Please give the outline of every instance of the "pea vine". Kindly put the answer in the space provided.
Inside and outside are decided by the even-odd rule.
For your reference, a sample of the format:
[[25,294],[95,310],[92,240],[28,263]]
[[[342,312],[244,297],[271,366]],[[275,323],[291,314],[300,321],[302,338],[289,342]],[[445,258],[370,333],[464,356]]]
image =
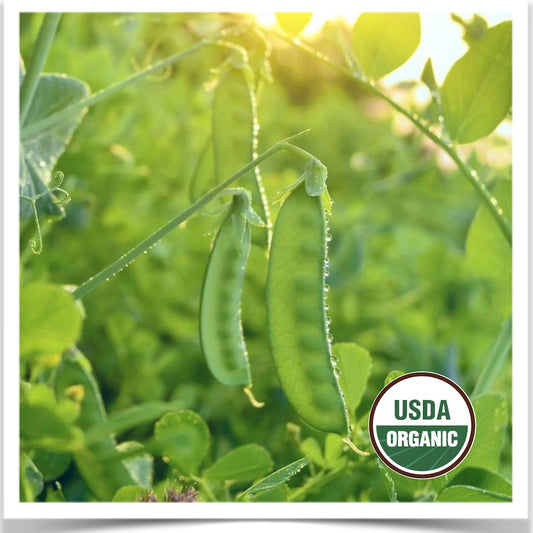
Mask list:
[[[501,200],[459,154],[457,137],[450,132],[438,101],[439,123],[436,127],[394,100],[378,81],[387,71],[378,65],[365,69],[353,47],[340,33],[335,37],[346,62],[337,62],[296,36],[306,22],[280,17],[282,31],[265,28],[254,22],[231,23],[202,39],[92,94],[84,83],[65,76],[42,74],[60,19],[60,14],[45,14],[27,70],[20,69],[21,217],[35,220],[36,234],[28,241],[31,253],[42,254],[43,238],[40,216],[61,214],[71,195],[63,188],[63,173],[53,169],[88,108],[208,48],[218,48],[224,57],[207,85],[213,92],[211,129],[193,176],[198,180],[189,188],[190,204],[107,266],[73,289],[45,282],[27,282],[21,290],[21,499],[36,502],[47,483],[46,501],[68,501],[59,480],[73,464],[88,493],[103,501],[171,502],[216,501],[304,501],[349,476],[364,476],[357,498],[372,500],[375,477],[380,479],[377,497],[396,502],[408,493],[411,501],[452,501],[458,486],[462,498],[481,497],[483,501],[510,501],[511,485],[498,473],[483,469],[487,460],[500,455],[499,432],[508,424],[503,400],[490,394],[511,348],[512,319],[506,319],[476,378],[472,396],[484,441],[469,458],[470,464],[455,477],[427,481],[399,479],[365,450],[371,449],[361,405],[373,362],[369,351],[353,342],[333,342],[328,305],[330,216],[332,205],[326,184],[327,167],[314,155],[296,144],[309,130],[281,139],[259,154],[258,84],[270,75],[266,63],[277,40],[362,88],[407,119],[418,131],[452,159],[460,173],[469,182],[507,246],[512,247],[512,231]],[[299,459],[276,469],[268,448],[257,444],[222,443],[218,458],[210,458],[211,430],[203,417],[174,399],[121,405],[107,416],[103,395],[88,358],[77,349],[84,318],[80,301],[153,249],[162,239],[224,195],[232,197],[210,250],[201,290],[199,312],[199,345],[212,376],[225,386],[241,386],[253,407],[264,407],[252,394],[252,372],[242,319],[243,291],[252,243],[259,245],[267,270],[257,275],[264,287],[265,323],[272,362],[287,403],[307,426],[287,425],[284,442],[298,451]],[[284,151],[304,166],[298,179],[281,192],[273,230],[259,167]],[[45,86],[62,86],[68,98],[40,115],[35,109]],[[117,341],[118,360],[127,352],[122,345],[129,332],[120,321],[106,332]],[[139,442],[130,439],[117,444],[117,437],[150,424],[154,433]],[[261,43],[259,57],[233,39],[250,35]],[[170,476],[154,484],[154,457],[161,459]],[[204,176],[199,170],[210,151],[215,161]],[[152,342],[149,334],[139,342],[143,359]],[[243,118],[241,128],[228,134],[226,126]],[[385,385],[403,372],[392,370],[385,379]],[[398,51],[401,61],[408,60],[409,50]],[[299,486],[291,487],[286,483],[299,477]],[[426,84],[436,85],[425,70]],[[435,85],[434,98],[441,96]]]

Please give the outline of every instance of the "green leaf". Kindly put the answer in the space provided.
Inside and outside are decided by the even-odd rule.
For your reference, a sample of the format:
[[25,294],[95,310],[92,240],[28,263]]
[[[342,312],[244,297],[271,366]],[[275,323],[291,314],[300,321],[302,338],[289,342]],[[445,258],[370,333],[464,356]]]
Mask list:
[[[100,500],[110,501],[117,490],[122,486],[132,484],[132,478],[126,467],[120,460],[119,454],[115,447],[116,443],[112,435],[106,434],[76,450],[73,455],[76,466],[81,476],[89,488]],[[96,379],[92,373],[90,363],[82,353],[74,349],[66,352],[55,374],[55,387],[58,398],[66,398],[74,392],[80,396],[81,413],[76,423],[83,430],[106,422],[105,406]]]
[[342,456],[343,451],[345,446],[343,439],[340,435],[334,434],[327,434],[325,441],[325,448],[324,452],[326,468],[330,469],[334,469],[339,468],[343,466],[346,460]]
[[278,13],[275,13],[276,20],[284,32],[288,33],[290,35],[296,35],[302,31],[307,25],[311,19],[313,14],[306,12],[282,12]]
[[391,474],[393,473],[390,469],[386,468],[381,461],[378,460],[377,463],[378,467],[383,483],[386,492],[390,502],[398,502],[398,496],[395,482]]
[[384,386],[388,385],[390,382],[399,377],[405,374],[405,372],[398,370],[391,370],[387,375],[384,381]]
[[483,468],[465,468],[456,475],[449,484],[449,486],[462,485],[471,486],[496,493],[499,493],[511,497],[512,495],[512,486],[510,482],[497,473]]
[[338,359],[338,368],[340,371],[339,380],[341,388],[343,392],[348,410],[351,416],[355,416],[355,411],[361,401],[370,374],[372,361],[369,352],[364,348],[354,343],[337,343],[332,346],[333,355]]
[[44,383],[38,383],[29,387],[25,394],[21,405],[38,406],[45,407],[56,413],[57,417],[62,420],[64,424],[69,425],[74,424],[80,413],[80,406],[75,402],[65,398],[58,401],[53,389]]
[[396,69],[408,60],[416,50],[420,42],[421,32],[420,16],[416,13],[363,13],[357,20],[352,30],[352,37],[356,56],[360,67],[369,78],[377,80]]
[[256,494],[253,498],[252,502],[285,502],[289,500],[287,500],[286,485],[280,485],[267,490],[262,491]]
[[159,418],[167,412],[177,410],[177,403],[171,402],[149,402],[115,412],[108,417],[107,421],[92,426],[86,433],[86,441],[91,441],[103,434],[114,433],[119,434],[144,424],[150,423]]
[[512,319],[510,318],[503,322],[498,336],[491,347],[482,357],[483,365],[481,371],[478,375],[475,387],[471,394],[471,398],[477,397],[490,391],[494,383],[501,374],[502,367],[512,346]]
[[163,454],[168,457],[171,463],[180,470],[188,474],[196,473],[205,458],[210,445],[210,434],[207,425],[199,415],[191,411],[185,410],[177,413],[169,413],[165,415],[156,423],[154,434]]
[[[153,479],[153,457],[146,453],[142,453],[133,457],[125,458],[122,462],[129,473],[133,481],[138,485],[149,489],[152,485]],[[134,451],[140,451],[144,449],[143,445],[135,441],[126,441],[117,445],[116,448],[119,453],[128,453]]]
[[215,480],[251,481],[265,475],[270,472],[273,466],[273,462],[269,452],[263,447],[256,444],[247,444],[234,449],[219,459],[210,467],[205,471],[205,475],[208,479]]
[[310,437],[304,440],[300,445],[301,452],[305,454],[311,461],[321,467],[325,467],[325,461],[319,443],[314,438]]
[[20,501],[25,502],[33,502],[43,489],[44,485],[42,476],[34,463],[26,453],[21,453],[20,460]]
[[22,357],[38,353],[48,354],[61,352],[75,344],[81,334],[82,318],[81,311],[71,294],[59,286],[47,283],[38,282],[27,285],[21,289],[20,300],[20,349]]
[[[69,143],[73,134],[83,117],[85,111],[80,111],[72,116],[62,123],[33,137],[27,138],[23,143],[21,147],[20,194],[32,197],[47,190],[57,161]],[[87,97],[89,93],[89,87],[82,81],[62,75],[52,74],[40,75],[37,88],[25,121],[25,127],[41,120]],[[62,215],[62,209],[54,203],[52,195],[46,195],[37,201],[39,214]],[[20,217],[27,218],[33,214],[30,203],[21,198],[20,209]]]
[[117,490],[112,499],[113,502],[136,502],[140,500],[146,492],[145,488],[133,485],[124,486]]
[[509,20],[488,29],[481,39],[474,42],[468,52],[455,63],[447,74],[441,90],[442,110],[446,129],[452,141],[462,144],[472,142],[492,132],[508,113],[512,99],[512,25]]
[[70,454],[64,453],[59,453],[52,451],[39,449],[34,452],[33,457],[34,462],[42,474],[44,481],[52,481],[57,479],[66,472],[71,462],[71,458]]
[[[511,290],[512,270],[512,251],[510,246],[493,217],[486,206],[481,204],[469,228],[466,240],[466,259],[471,270],[474,275],[489,280],[492,284],[494,292],[495,307],[501,310],[502,316],[510,315],[512,308],[512,294]],[[510,225],[512,221],[512,181],[503,179],[497,182],[492,192]]]
[[33,386],[27,391],[20,407],[20,438],[27,445],[35,445],[55,447],[57,452],[59,448],[68,449],[76,444],[80,437],[80,433],[72,426],[80,414],[80,405],[67,399],[57,401],[53,390],[47,384],[41,383]]
[[437,93],[439,89],[435,76],[434,72],[431,58],[428,58],[425,64],[421,75],[421,79],[431,92],[432,94]]
[[381,473],[384,477],[385,484],[387,492],[391,501],[414,501],[422,498],[429,497],[433,500],[434,496],[440,492],[446,485],[447,479],[446,475],[441,476],[431,479],[420,479],[410,478],[397,473],[392,470],[379,461],[379,466]]
[[476,419],[476,433],[474,443],[465,460],[456,468],[462,470],[468,467],[474,467],[483,468],[494,471],[497,471],[499,467],[499,457],[503,445],[504,433],[503,431],[506,426],[508,418],[506,404],[504,398],[498,395],[483,395],[474,400],[473,403]]
[[503,494],[496,493],[475,487],[464,486],[456,485],[458,486],[449,487],[443,490],[435,500],[441,502],[507,502],[512,501],[510,497]]
[[243,494],[253,494],[279,486],[301,471],[308,463],[308,459],[304,457],[274,472],[256,483],[246,490]]

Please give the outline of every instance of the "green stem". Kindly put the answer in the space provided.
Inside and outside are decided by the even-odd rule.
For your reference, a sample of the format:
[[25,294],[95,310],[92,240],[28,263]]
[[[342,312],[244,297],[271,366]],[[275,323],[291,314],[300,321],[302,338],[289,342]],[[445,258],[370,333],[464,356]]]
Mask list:
[[228,178],[209,191],[183,211],[174,217],[114,262],[74,290],[73,294],[76,299],[82,298],[125,268],[141,255],[147,252],[165,236],[170,232],[214,199],[221,192],[231,184],[272,155],[282,149],[292,150],[294,147],[288,143],[306,133],[302,132],[276,143]]
[[223,33],[219,33],[215,36],[206,38],[186,49],[156,62],[142,70],[131,75],[61,110],[38,121],[33,122],[25,127],[21,129],[21,141],[36,136],[60,124],[64,121],[107,98],[123,90],[127,87],[159,71],[164,69],[170,65],[178,62],[207,46],[215,46],[234,49],[227,43],[219,41],[220,37],[231,33],[231,29]]
[[213,492],[204,478],[196,476],[191,476],[191,479],[198,483],[198,484],[210,502],[217,502],[218,500]]
[[20,124],[23,125],[32,102],[38,84],[39,78],[45,63],[48,52],[53,40],[61,15],[60,13],[47,13],[44,16],[34,48],[29,62],[28,67],[20,88]]
[[298,40],[281,34],[275,31],[261,29],[265,33],[270,34],[297,48],[313,58],[321,62],[342,75],[363,86],[375,95],[386,102],[404,116],[424,134],[449,155],[461,172],[473,186],[487,207],[497,223],[509,244],[512,245],[512,232],[507,219],[503,216],[503,212],[496,198],[492,195],[487,187],[480,179],[477,173],[464,162],[457,153],[453,145],[447,142],[436,134],[416,117],[381,91],[375,84],[363,79],[348,69],[332,62],[329,58]]
[[498,376],[504,361],[512,345],[512,319],[508,319],[502,326],[500,333],[488,356],[484,367],[478,379],[472,394],[473,398],[489,391]]
[[23,141],[44,131],[52,128],[87,108],[123,90],[130,85],[156,72],[193,54],[208,44],[211,44],[208,40],[203,40],[183,51],[179,52],[159,61],[148,67],[85,98],[43,119],[33,122],[27,126],[22,128],[21,137]]
[[288,497],[288,502],[295,502],[303,500],[307,495],[308,493],[318,489],[337,477],[345,470],[334,470],[327,473],[322,469],[315,477],[308,479],[306,483],[301,487],[291,492]]

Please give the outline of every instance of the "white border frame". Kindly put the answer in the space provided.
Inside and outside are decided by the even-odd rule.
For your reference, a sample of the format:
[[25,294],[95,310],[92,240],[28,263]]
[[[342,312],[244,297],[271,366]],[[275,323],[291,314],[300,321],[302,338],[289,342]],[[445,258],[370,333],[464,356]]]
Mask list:
[[[378,0],[356,3],[357,10],[442,12],[465,11],[512,13],[513,25],[513,172],[514,176],[513,203],[514,248],[513,255],[513,503],[395,503],[297,503],[285,504],[263,503],[202,503],[154,506],[132,503],[20,503],[18,485],[19,424],[18,416],[19,384],[12,376],[18,375],[19,319],[18,230],[18,203],[11,200],[18,195],[18,156],[18,82],[18,47],[19,13],[24,11],[151,12],[189,11],[189,4],[156,0],[146,3],[138,1],[96,0],[75,3],[64,0],[8,0],[4,6],[4,241],[4,351],[4,518],[82,518],[220,519],[229,518],[252,519],[310,519],[425,518],[438,519],[461,518],[528,518],[528,404],[524,401],[528,396],[528,245],[529,241],[528,214],[529,187],[528,182],[528,2],[524,0],[508,0],[501,2],[490,0],[451,0],[442,5],[419,1]],[[193,11],[252,11],[250,2],[232,0],[223,2],[196,2]],[[309,11],[313,6],[307,2],[291,0],[275,0],[268,3],[268,11]],[[328,0],[327,10],[346,11],[345,0]],[[316,12],[324,6],[317,5]]]

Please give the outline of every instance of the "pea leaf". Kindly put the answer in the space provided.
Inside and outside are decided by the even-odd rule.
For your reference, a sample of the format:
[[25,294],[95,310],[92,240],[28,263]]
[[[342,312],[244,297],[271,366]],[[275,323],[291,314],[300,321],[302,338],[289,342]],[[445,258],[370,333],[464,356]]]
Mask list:
[[[106,414],[103,399],[87,358],[80,352],[74,349],[63,353],[63,358],[55,373],[55,388],[58,398],[67,398],[74,394],[79,400],[81,411],[76,423],[79,431],[104,423],[106,419]],[[73,455],[76,466],[82,478],[93,493],[103,501],[109,501],[121,486],[133,484],[133,480],[125,465],[121,462],[119,453],[115,448],[116,442],[112,435],[107,434],[92,442],[85,442],[83,447],[76,450]]]
[[339,435],[330,433],[326,435],[324,453],[326,467],[329,469],[336,469],[341,467],[345,464],[346,460],[342,455],[345,444],[341,436]]
[[473,467],[484,468],[490,470],[497,471],[499,466],[499,458],[503,443],[504,435],[503,431],[507,423],[507,413],[505,401],[500,395],[481,395],[473,401],[473,405],[476,418],[476,433],[474,443],[465,460],[456,468],[462,470],[468,467]]
[[494,502],[511,501],[510,497],[504,494],[497,493],[475,487],[456,485],[458,486],[449,487],[443,490],[435,500],[441,502]]
[[75,444],[76,440],[80,439],[80,432],[73,427],[75,421],[78,417],[80,412],[80,405],[67,399],[57,400],[53,389],[44,383],[39,383],[31,387],[26,393],[20,407],[20,438],[28,444],[37,442],[42,446],[51,446],[58,452],[61,448],[67,449]]
[[133,481],[138,485],[147,488],[151,487],[153,479],[153,457],[146,453],[140,453],[143,449],[143,445],[135,441],[126,441],[117,445],[116,448],[120,453],[127,453],[135,451],[139,452],[139,455],[123,459],[123,464],[129,473]]
[[275,16],[278,23],[283,30],[290,35],[296,35],[302,31],[308,24],[312,17],[312,13],[302,12],[295,13],[287,12],[282,13],[275,13]]
[[75,344],[81,332],[82,314],[72,295],[61,287],[53,284],[37,282],[27,285],[21,289],[20,300],[20,346],[21,356],[27,356],[37,353],[49,354],[61,352]]
[[354,413],[362,398],[370,373],[372,361],[369,352],[364,348],[354,343],[335,343],[332,348],[333,355],[338,359],[338,367],[340,371],[339,381],[344,394],[348,410],[351,416],[355,416]]
[[379,468],[381,473],[384,477],[384,481],[388,495],[392,501],[413,501],[421,498],[428,497],[432,499],[446,486],[447,479],[446,475],[441,476],[431,479],[420,479],[410,478],[397,473],[385,466],[379,460]]
[[306,438],[301,444],[300,447],[301,452],[305,454],[311,461],[321,467],[325,467],[325,461],[319,444],[313,437]]
[[[512,251],[510,245],[502,234],[498,225],[486,206],[481,204],[469,228],[466,240],[466,259],[474,275],[490,280],[493,286],[495,307],[501,310],[503,316],[507,316],[511,313],[512,305],[511,283],[512,275]],[[499,179],[492,192],[509,223],[512,223],[512,181]]]
[[391,370],[387,375],[384,381],[384,386],[388,385],[389,383],[400,376],[405,374],[405,372],[398,370]]
[[55,480],[65,473],[71,463],[71,455],[67,453],[56,453],[58,452],[42,449],[34,451],[33,458],[34,462],[42,474],[44,481],[51,481]]
[[303,469],[308,463],[308,459],[304,457],[274,472],[256,483],[241,494],[253,494],[279,486],[287,481]]
[[156,440],[164,455],[168,457],[172,464],[187,474],[196,473],[206,456],[210,443],[210,434],[207,425],[199,415],[191,411],[185,410],[176,413],[167,413],[156,423],[154,433]]
[[[24,136],[21,144],[20,157],[20,174],[19,178],[20,194],[32,197],[47,190],[57,161],[69,143],[73,134],[83,117],[85,109],[74,114],[60,124],[33,135]],[[63,109],[87,97],[90,88],[84,82],[64,75],[48,74],[40,76],[36,91],[22,129],[23,136],[25,129]],[[46,195],[37,201],[38,214],[63,215],[63,209],[55,203],[53,195]],[[20,209],[20,216],[25,219],[33,214],[30,203],[21,198]]]
[[285,488],[285,485],[280,485],[267,490],[262,491],[256,494],[253,498],[254,502],[287,502],[287,496]]
[[20,460],[20,501],[27,502],[35,501],[35,499],[43,489],[44,485],[42,476],[34,463],[26,453],[21,453]]
[[205,471],[205,475],[208,479],[215,480],[251,481],[267,474],[272,468],[273,462],[269,452],[263,447],[256,444],[247,444],[234,449],[219,459],[210,467]]
[[352,37],[356,56],[360,67],[369,78],[377,80],[396,69],[408,60],[416,50],[420,42],[421,32],[420,16],[416,13],[363,13],[357,20],[352,30]]
[[421,79],[431,92],[432,94],[437,93],[439,89],[438,84],[436,80],[434,72],[431,58],[428,58],[425,64],[421,75]]
[[461,144],[472,142],[492,132],[506,115],[511,105],[512,97],[512,22],[506,21],[488,29],[480,39],[473,41],[468,52],[455,63],[448,73],[441,89],[442,111],[447,132],[452,140]]
[[169,402],[149,402],[121,410],[111,414],[107,419],[98,424],[93,425],[86,433],[86,442],[92,441],[102,435],[112,433],[122,433],[128,430],[154,421],[166,413],[170,411],[176,410],[177,403]]
[[507,496],[511,497],[512,493],[512,484],[499,474],[483,468],[465,468],[456,475],[449,484],[449,486],[462,485],[471,486],[497,493],[503,494]]
[[391,475],[391,471],[382,464],[381,461],[377,461],[378,469],[384,488],[388,497],[390,502],[398,502],[398,496],[397,492],[396,485]]
[[146,489],[142,487],[133,485],[127,485],[129,486],[124,486],[117,490],[112,499],[113,502],[135,502],[139,501],[146,492]]

